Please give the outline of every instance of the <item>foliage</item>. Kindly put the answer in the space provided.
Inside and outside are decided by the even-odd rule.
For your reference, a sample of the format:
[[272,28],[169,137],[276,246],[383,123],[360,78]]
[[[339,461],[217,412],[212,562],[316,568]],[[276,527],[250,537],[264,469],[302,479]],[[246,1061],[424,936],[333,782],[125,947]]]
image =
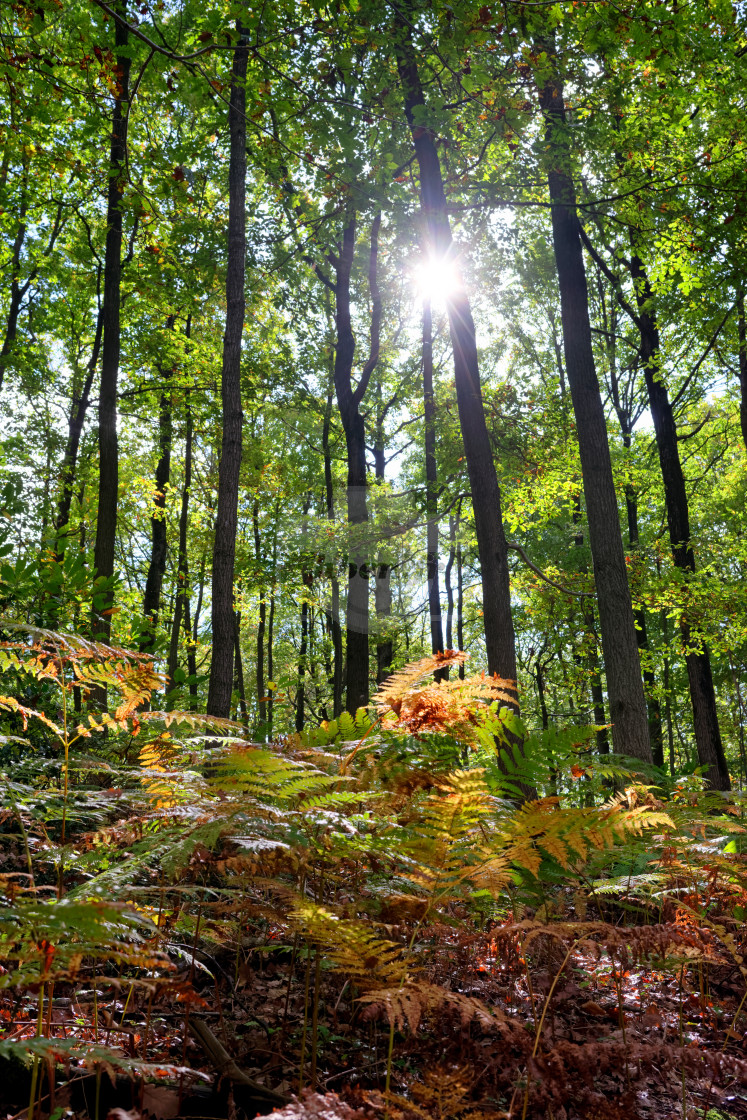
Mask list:
[[[122,697],[118,715],[65,738],[64,724],[4,700],[11,719],[37,720],[66,747],[52,767],[28,754],[4,785],[4,869],[13,864],[12,847],[26,852],[27,871],[3,870],[3,992],[22,993],[29,1012],[0,1052],[44,1059],[46,1070],[64,1058],[74,1079],[92,1064],[154,1076],[146,1045],[136,1055],[97,1034],[107,1012],[93,1010],[96,1041],[87,1028],[61,1040],[43,1002],[92,980],[106,1006],[108,985],[127,985],[127,1006],[146,1008],[169,993],[197,1013],[228,962],[256,953],[283,951],[308,962],[299,995],[314,1012],[296,1038],[302,1057],[313,1047],[314,1069],[331,1058],[315,1008],[329,984],[365,1027],[384,1019],[390,1040],[386,1068],[390,1105],[407,1117],[438,1107],[444,1117],[468,1115],[481,1095],[447,1066],[399,1094],[393,1090],[399,1049],[430,1036],[454,1024],[477,1045],[486,1037],[517,1054],[491,1092],[528,1094],[528,1115],[541,1114],[548,1093],[558,1103],[571,1088],[569,1050],[558,1073],[557,1041],[545,1040],[535,1017],[535,1042],[504,1005],[454,982],[454,968],[490,955],[500,976],[553,975],[575,961],[596,960],[609,971],[653,967],[683,980],[688,969],[733,967],[747,976],[738,915],[745,906],[747,885],[737,845],[744,833],[738,796],[715,808],[696,780],[667,793],[634,783],[599,807],[574,806],[568,759],[557,744],[585,743],[588,733],[568,729],[553,739],[559,794],[522,804],[499,795],[483,759],[487,747],[472,740],[466,756],[464,730],[485,725],[492,736],[496,690],[510,698],[507,687],[482,678],[427,684],[427,674],[443,669],[443,657],[409,666],[380,694],[379,707],[401,719],[358,724],[357,744],[325,734],[259,747],[236,737],[237,727],[208,724],[196,714],[142,710],[155,679],[147,657],[33,629],[5,643],[1,653],[17,678],[53,687],[52,711],[76,688],[117,687]],[[725,1055],[702,1076],[738,1073],[738,1064]],[[432,692],[449,695],[449,710],[422,700]],[[696,1080],[700,1068],[685,1048],[683,1069]],[[522,1087],[522,1066],[531,1059],[534,1080]],[[461,767],[448,767],[447,739]],[[175,1077],[177,1061],[160,1063]]]

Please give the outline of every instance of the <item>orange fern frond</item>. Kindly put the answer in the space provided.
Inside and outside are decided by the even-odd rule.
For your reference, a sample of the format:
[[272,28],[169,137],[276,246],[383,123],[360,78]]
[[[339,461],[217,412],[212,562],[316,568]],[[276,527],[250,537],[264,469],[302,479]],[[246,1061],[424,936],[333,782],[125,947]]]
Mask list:
[[449,650],[420,660],[396,672],[383,685],[374,698],[383,727],[392,729],[398,727],[411,733],[430,732],[448,733],[458,739],[468,741],[473,738],[481,709],[495,701],[514,707],[518,703],[515,683],[497,676],[475,675],[462,680],[425,682],[429,675],[448,665],[461,664],[467,658],[463,652]]
[[448,667],[461,664],[466,660],[467,655],[460,651],[448,650],[421,659],[406,666],[390,675],[372,699],[381,715],[391,710],[398,714],[403,699],[433,673]]

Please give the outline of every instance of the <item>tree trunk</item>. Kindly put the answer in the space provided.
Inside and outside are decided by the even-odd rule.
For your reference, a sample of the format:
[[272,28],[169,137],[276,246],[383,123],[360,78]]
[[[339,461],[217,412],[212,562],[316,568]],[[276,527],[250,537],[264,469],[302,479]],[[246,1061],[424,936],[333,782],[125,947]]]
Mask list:
[[[141,652],[153,651],[156,643],[156,634],[161,606],[161,592],[166,568],[167,550],[166,491],[170,478],[172,435],[171,393],[162,390],[160,397],[159,418],[159,456],[155,476],[154,512],[151,517],[151,556],[147,575],[143,606],[144,624],[139,644]],[[167,324],[167,329],[173,329],[174,319],[171,315]],[[162,371],[162,377],[168,376],[167,371]]]
[[[549,714],[547,708],[544,669],[541,659],[541,654],[538,654],[535,666],[535,675],[543,730],[549,730]],[[550,795],[554,797],[558,795],[557,781],[558,771],[554,761],[554,757],[551,753],[549,772],[549,779]]]
[[303,729],[305,721],[305,683],[309,633],[309,606],[306,589],[309,585],[306,578],[308,573],[304,573],[304,596],[301,606],[301,636],[297,669],[298,677],[298,684],[296,700],[295,725],[295,730],[300,733]]
[[[624,448],[629,452],[632,440],[631,400],[634,392],[634,381],[629,381],[626,389],[621,392],[617,361],[617,312],[615,302],[611,304],[608,317],[604,295],[603,274],[598,270],[597,277],[609,367],[611,397],[618,420]],[[663,765],[662,727],[660,702],[656,695],[656,680],[650,659],[646,617],[645,611],[640,607],[635,607],[634,614],[639,655],[642,667],[649,733],[653,761],[657,765]],[[631,482],[627,481],[625,485],[625,496],[629,547],[633,557],[639,553],[638,513],[637,494]]]
[[446,301],[454,360],[455,382],[459,416],[471,489],[482,581],[482,600],[488,670],[505,679],[516,680],[515,638],[511,609],[506,539],[501,516],[501,497],[483,405],[474,325],[468,296],[459,275],[458,254],[454,245],[447,213],[442,173],[433,132],[417,123],[418,111],[425,104],[409,22],[399,10],[394,25],[397,65],[404,98],[404,110],[412,135],[414,149],[419,168],[421,205],[425,227],[426,257],[449,263],[454,268],[455,284]]
[[[331,640],[333,657],[330,684],[332,692],[332,706],[333,718],[337,718],[342,712],[342,688],[343,658],[342,635],[340,620],[340,593],[337,558],[335,552],[328,569],[331,588],[331,602],[326,612],[327,624]],[[326,514],[329,521],[333,522],[335,517],[330,435],[332,404],[332,388],[328,392],[325,408],[322,438],[324,465]]]
[[[275,590],[273,585],[270,597],[270,603],[268,623],[267,652],[268,680],[274,682],[273,674],[274,672],[274,631],[275,609],[276,605],[275,596]],[[272,737],[273,724],[274,716],[274,697],[270,692],[268,702],[267,717],[268,735],[271,740]]]
[[[694,555],[690,542],[689,507],[678,447],[676,425],[666,386],[662,378],[660,339],[655,314],[653,294],[645,268],[636,251],[636,234],[631,230],[632,255],[630,262],[630,274],[635,286],[642,359],[650,409],[654,427],[662,477],[670,542],[675,566],[685,577],[684,590],[687,591],[687,582],[696,570]],[[687,602],[681,618],[680,629],[688,675],[698,756],[711,787],[728,791],[731,786],[720,733],[709,651],[689,619]]]
[[[460,651],[464,651],[464,606],[463,583],[463,563],[461,541],[458,540],[456,548],[457,578],[457,646]],[[461,680],[465,679],[465,666],[462,661],[459,666],[458,675]],[[457,531],[458,529],[458,523],[460,510],[459,509],[457,520]]]
[[[392,598],[391,582],[392,568],[387,559],[380,555],[375,565],[375,608],[377,620],[377,682],[380,686],[391,673],[393,654],[393,642],[391,632]],[[384,425],[385,415],[379,381],[377,392],[376,428],[374,438],[374,461],[376,478],[378,482],[384,483],[386,463]]]
[[100,353],[103,331],[103,307],[99,307],[91,355],[87,367],[83,385],[79,395],[74,391],[68,423],[68,433],[62,465],[61,491],[55,524],[55,552],[57,563],[63,563],[66,544],[66,530],[69,523],[73,492],[76,479],[79,450],[94,377]]
[[351,714],[369,702],[369,559],[366,544],[355,528],[368,522],[365,430],[360,404],[379,356],[381,301],[377,281],[378,241],[380,215],[376,216],[372,227],[369,266],[369,283],[372,299],[371,338],[370,356],[361,373],[357,386],[353,389],[352,374],[355,346],[350,313],[350,281],[356,238],[356,221],[354,215],[347,219],[336,261],[335,308],[337,342],[334,369],[334,380],[339,410],[346,440],[348,468],[347,483],[347,502],[348,524],[352,527],[349,566],[347,616],[347,684],[346,707]]
[[444,580],[447,599],[446,630],[445,640],[447,649],[453,649],[453,632],[454,598],[451,578],[455,557],[456,522],[454,516],[449,516],[449,552],[444,571]]
[[236,611],[234,615],[234,648],[235,654],[234,667],[235,685],[239,700],[240,719],[244,727],[248,726],[248,713],[246,699],[245,683],[240,641],[241,611]]
[[21,264],[21,255],[27,231],[26,217],[28,206],[28,157],[23,155],[22,188],[17,230],[11,257],[11,285],[5,334],[0,354],[0,388],[2,388],[5,372],[10,361],[17,334],[18,317],[24,296],[29,287],[30,281],[22,286],[20,282]]
[[[301,553],[303,596],[301,606],[301,635],[297,667],[298,681],[295,718],[295,730],[300,733],[303,729],[305,721],[305,690],[307,670],[307,661],[309,642],[309,599],[313,582],[313,572],[307,567],[311,559],[306,551]],[[311,502],[311,494],[309,491],[304,502],[301,535],[302,547],[307,545],[308,529],[307,515]]]
[[229,109],[230,152],[229,185],[228,256],[226,282],[226,324],[224,337],[221,386],[223,423],[212,578],[212,656],[206,713],[226,718],[230,711],[233,676],[234,630],[234,575],[238,509],[239,476],[242,451],[242,420],[240,372],[241,362],[241,345],[245,314],[246,196],[246,78],[248,51],[242,27],[237,25],[239,41],[234,52]]
[[[112,119],[107,205],[104,274],[102,357],[98,415],[99,435],[99,482],[97,523],[94,553],[95,580],[111,581],[114,573],[118,494],[117,393],[120,355],[121,271],[121,252],[123,236],[122,198],[126,168],[126,113],[129,106],[129,32],[126,23],[126,0],[118,0],[116,7],[123,20],[115,22],[116,90]],[[93,634],[108,644],[111,631],[111,616],[108,611],[100,612],[94,606],[92,613]],[[111,608],[114,599],[110,582],[103,593],[105,608]],[[101,701],[106,697],[102,689]]]
[[546,136],[550,157],[548,179],[551,208],[553,239],[559,286],[566,371],[576,420],[598,606],[615,752],[652,761],[633,610],[628,583],[604,412],[593,356],[586,280],[572,176],[562,85],[558,79],[547,80],[539,98],[546,123]]
[[[266,627],[266,590],[263,575],[259,585],[259,614],[256,643],[256,651],[257,662],[256,675],[258,714],[260,725],[266,725],[267,715],[264,669],[265,665],[265,652],[264,648]],[[259,502],[255,498],[252,511],[252,519],[256,566],[258,574],[262,571],[261,540],[259,526]]]
[[[423,370],[424,435],[426,491],[427,539],[427,562],[426,566],[432,654],[443,652],[444,647],[438,564],[439,560],[437,507],[438,501],[438,486],[436,450],[435,404],[433,382],[432,310],[430,300],[425,298],[423,306],[423,331],[422,348]],[[436,679],[443,679],[447,673],[443,670],[435,675]]]
[[[594,612],[592,601],[587,598],[581,600],[581,611],[585,632],[589,640],[585,668],[588,674],[594,722],[602,729],[596,731],[597,752],[601,755],[609,755],[609,742],[606,727],[600,726],[606,723],[599,654]],[[584,538],[582,523],[581,496],[578,492],[573,513],[573,522],[577,527],[574,536],[574,546],[578,549],[583,548]],[[580,570],[587,571],[585,560],[580,563]],[[577,660],[583,663],[583,658],[578,654]],[[573,622],[573,612],[570,621]]]
[[[194,649],[197,638],[190,631],[189,618],[190,588],[187,546],[189,518],[189,505],[192,476],[193,446],[193,419],[188,390],[185,395],[185,442],[184,475],[179,519],[176,576],[176,594],[167,665],[167,691],[174,686],[174,679],[178,664],[180,630],[184,629],[188,653],[188,675],[191,679],[196,674],[196,670]],[[189,337],[190,320],[188,318],[186,333]],[[192,693],[193,683],[190,682],[190,695],[197,695]]]
[[[655,673],[648,663],[649,651],[646,616],[645,611],[639,607],[635,611],[636,633],[643,666],[643,679],[645,687],[650,740],[654,765],[663,766],[663,737],[660,702],[655,693],[656,685]],[[633,556],[639,551],[639,543],[637,509],[637,496],[632,486],[628,485],[625,493],[629,543]],[[630,445],[630,435],[623,435],[626,448]]]
[[745,307],[744,292],[740,292],[738,303],[739,361],[740,395],[740,417],[743,442],[747,449],[747,331],[745,319]]

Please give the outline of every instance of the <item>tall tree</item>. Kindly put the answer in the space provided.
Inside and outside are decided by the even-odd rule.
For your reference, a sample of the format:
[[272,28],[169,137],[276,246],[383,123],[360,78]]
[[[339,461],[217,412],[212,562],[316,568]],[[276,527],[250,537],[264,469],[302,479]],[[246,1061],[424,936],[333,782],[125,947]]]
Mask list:
[[[130,52],[126,0],[117,0],[115,27],[116,85],[112,118],[108,179],[104,273],[102,357],[98,414],[99,466],[98,507],[94,553],[94,565],[97,580],[111,581],[114,573],[118,499],[119,457],[117,426],[117,402],[121,333],[121,289],[123,222],[123,200],[127,152],[127,122],[129,103]],[[92,620],[94,631],[101,640],[108,642],[111,631],[111,607],[113,596],[110,583],[104,594],[105,610],[100,613],[94,608]]]
[[[375,606],[377,625],[376,658],[377,670],[376,675],[377,683],[381,684],[391,672],[394,646],[391,627],[392,605],[392,568],[387,555],[381,555],[374,561],[375,579]],[[381,379],[376,387],[375,424],[373,447],[375,474],[377,483],[384,485],[386,473],[386,443],[385,422],[388,406],[383,403]]]
[[740,396],[740,418],[742,438],[747,450],[747,325],[745,317],[745,305],[744,290],[739,292],[738,303],[738,349]]
[[[343,654],[342,633],[340,621],[340,582],[338,576],[337,556],[334,551],[328,566],[328,574],[330,582],[330,601],[325,613],[327,628],[332,647],[331,685],[333,718],[337,718],[342,712]],[[334,355],[332,354],[331,362],[332,366],[324,413],[322,433],[322,442],[325,488],[325,509],[327,520],[334,523],[335,516],[334,487],[332,468],[332,454],[330,438],[333,400],[333,377]]]
[[240,466],[242,453],[241,347],[245,313],[246,225],[246,85],[248,44],[242,25],[237,23],[238,42],[234,51],[228,117],[230,141],[229,183],[228,251],[226,281],[226,317],[221,378],[222,434],[212,578],[212,655],[207,705],[208,715],[229,717],[232,690],[235,641],[234,580]]
[[[151,553],[145,587],[143,605],[144,624],[140,640],[140,651],[149,651],[155,648],[161,604],[161,594],[167,558],[166,500],[171,468],[172,434],[172,405],[170,389],[164,386],[160,391],[158,430],[159,457],[155,474],[155,489],[151,519]],[[170,370],[163,365],[159,371],[164,382],[170,375]],[[174,330],[174,315],[168,317],[166,331]]]
[[[652,761],[652,755],[631,596],[627,576],[603,405],[594,361],[586,279],[572,170],[562,81],[556,74],[545,80],[539,96],[545,123],[548,186],[551,204],[552,232],[560,295],[566,372],[576,421],[596,589],[614,748],[616,752]],[[548,42],[542,44],[542,53],[556,64],[554,47]]]
[[[638,310],[637,323],[640,333],[641,355],[662,476],[669,535],[675,567],[688,579],[696,572],[695,557],[691,542],[688,499],[679,451],[675,418],[661,366],[661,346],[653,293],[647,272],[636,248],[636,232],[631,232],[632,250],[629,266],[635,288]],[[731,786],[721,737],[709,651],[690,619],[686,608],[681,617],[680,627],[687,668],[699,761],[705,766],[709,783],[716,789],[729,790]]]
[[361,370],[357,385],[353,384],[355,340],[352,328],[350,286],[355,250],[357,222],[353,213],[346,221],[337,253],[332,256],[335,273],[334,291],[335,302],[336,344],[334,368],[334,381],[338,405],[346,441],[347,457],[347,504],[348,524],[353,527],[349,566],[346,631],[347,670],[346,691],[346,708],[352,714],[369,700],[369,565],[371,560],[364,542],[356,536],[356,528],[368,522],[365,425],[360,407],[372,374],[379,360],[381,316],[381,298],[378,286],[378,243],[381,217],[378,213],[372,222],[368,275],[372,301],[369,356]]
[[470,303],[459,269],[458,253],[453,241],[447,209],[442,171],[433,130],[424,124],[425,101],[407,4],[397,9],[394,23],[394,46],[406,117],[419,170],[421,207],[424,226],[425,267],[452,266],[454,273],[454,284],[446,298],[453,355],[457,402],[471,491],[481,572],[483,614],[488,670],[506,679],[516,680],[515,634],[511,610],[507,548],[501,512],[501,496],[483,404],[475,330]]
[[444,646],[439,580],[439,539],[437,514],[438,494],[438,482],[436,452],[436,422],[433,377],[433,331],[431,299],[426,297],[423,304],[423,335],[422,344],[425,466],[426,487],[427,543],[427,579],[432,653],[443,652]]

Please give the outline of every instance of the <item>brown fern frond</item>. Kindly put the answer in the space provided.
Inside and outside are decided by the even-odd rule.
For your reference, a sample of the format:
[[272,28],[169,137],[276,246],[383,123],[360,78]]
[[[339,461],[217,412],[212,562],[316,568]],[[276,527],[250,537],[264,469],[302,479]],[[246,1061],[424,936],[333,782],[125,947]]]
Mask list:
[[411,978],[400,986],[374,990],[359,997],[359,1001],[368,1005],[367,1018],[385,1016],[391,1025],[400,1030],[407,1028],[414,1034],[426,1014],[437,1013],[455,1018],[463,1028],[474,1022],[487,1031],[501,1028],[507,1024],[502,1012],[490,1008],[480,1000],[458,992],[454,992],[428,981]]

